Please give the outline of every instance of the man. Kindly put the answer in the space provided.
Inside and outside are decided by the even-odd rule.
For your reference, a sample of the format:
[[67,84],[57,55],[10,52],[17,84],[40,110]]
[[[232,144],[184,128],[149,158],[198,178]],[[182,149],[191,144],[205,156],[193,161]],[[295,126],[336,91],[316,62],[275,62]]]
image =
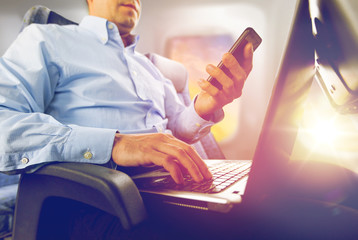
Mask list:
[[154,164],[162,166],[169,171],[176,183],[183,183],[183,172],[188,172],[196,182],[211,178],[211,174],[202,160],[191,146],[184,142],[194,142],[207,133],[211,125],[223,118],[222,107],[240,96],[246,78],[252,67],[252,47],[249,43],[244,50],[245,60],[239,64],[229,52],[223,56],[223,63],[231,71],[232,79],[214,65],[208,65],[206,71],[223,85],[223,89],[219,90],[205,80],[200,80],[199,85],[202,90],[197,96],[190,107],[186,108],[180,102],[170,81],[164,78],[148,59],[134,50],[138,39],[130,33],[138,22],[141,11],[141,4],[139,0],[88,0],[89,16],[85,17],[79,26],[31,25],[23,31],[0,60],[0,126],[2,133],[0,139],[0,171],[9,173],[25,171],[32,172],[44,164],[52,162],[70,161],[103,164],[111,160],[119,166],[140,166]]

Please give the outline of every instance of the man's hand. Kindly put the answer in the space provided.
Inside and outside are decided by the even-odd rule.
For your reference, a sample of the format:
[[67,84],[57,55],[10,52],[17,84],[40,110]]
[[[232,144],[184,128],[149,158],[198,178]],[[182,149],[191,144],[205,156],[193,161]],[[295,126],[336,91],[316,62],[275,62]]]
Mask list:
[[189,173],[196,182],[200,182],[205,179],[210,180],[212,176],[206,165],[194,149],[189,145],[168,134],[157,133],[153,134],[128,135],[116,133],[112,151],[112,158],[115,163],[121,166],[143,166],[153,164],[162,166],[169,172],[176,183],[179,184],[183,183],[183,173]]
[[206,69],[209,74],[220,82],[223,88],[220,90],[211,84],[207,81],[203,79],[199,80],[199,85],[202,90],[198,95],[194,105],[196,111],[201,117],[208,120],[210,115],[235,99],[241,96],[243,87],[246,79],[248,75],[252,69],[253,51],[253,47],[251,43],[248,43],[244,49],[244,57],[243,61],[239,63],[231,53],[227,53],[223,55],[222,61],[224,65],[228,68],[232,76],[231,78],[224,73],[221,69],[213,65],[209,64]]

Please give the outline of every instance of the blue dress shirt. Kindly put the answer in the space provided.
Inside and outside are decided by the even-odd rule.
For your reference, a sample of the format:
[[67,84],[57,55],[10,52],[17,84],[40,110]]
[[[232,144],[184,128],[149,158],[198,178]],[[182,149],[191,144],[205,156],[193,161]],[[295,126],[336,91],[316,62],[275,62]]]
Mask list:
[[196,113],[193,106],[185,107],[180,101],[170,80],[164,78],[157,68],[143,55],[135,51],[137,37],[132,45],[125,47],[115,25],[102,18],[86,16],[79,26],[38,25],[33,23],[22,32],[0,60],[0,171],[12,173],[20,172],[24,169],[31,172],[44,163],[69,161],[74,162],[86,162],[98,164],[106,163],[111,157],[113,142],[116,131],[123,133],[143,133],[168,132],[183,140],[191,142],[195,141],[207,133],[213,123],[200,118]]

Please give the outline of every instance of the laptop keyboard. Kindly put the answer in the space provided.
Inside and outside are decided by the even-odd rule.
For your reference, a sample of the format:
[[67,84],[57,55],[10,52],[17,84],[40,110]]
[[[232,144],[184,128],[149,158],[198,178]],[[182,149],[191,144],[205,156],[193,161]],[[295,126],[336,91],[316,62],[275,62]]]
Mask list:
[[170,176],[166,176],[153,179],[150,184],[149,188],[156,188],[175,190],[187,191],[191,192],[210,193],[218,193],[224,190],[232,185],[244,177],[248,175],[251,166],[251,162],[247,161],[225,161],[221,162],[217,162],[217,164],[209,166],[209,169],[214,177],[210,180],[198,183],[193,180],[190,175],[184,176],[184,183],[179,185],[174,182]]

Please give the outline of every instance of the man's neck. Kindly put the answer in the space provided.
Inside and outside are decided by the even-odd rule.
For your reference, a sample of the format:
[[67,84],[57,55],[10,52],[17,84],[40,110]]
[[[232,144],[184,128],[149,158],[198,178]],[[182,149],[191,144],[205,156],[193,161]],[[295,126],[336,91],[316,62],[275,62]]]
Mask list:
[[121,36],[124,46],[126,47],[130,45],[134,42],[135,38],[134,35],[133,35],[129,33],[125,34],[121,34]]

